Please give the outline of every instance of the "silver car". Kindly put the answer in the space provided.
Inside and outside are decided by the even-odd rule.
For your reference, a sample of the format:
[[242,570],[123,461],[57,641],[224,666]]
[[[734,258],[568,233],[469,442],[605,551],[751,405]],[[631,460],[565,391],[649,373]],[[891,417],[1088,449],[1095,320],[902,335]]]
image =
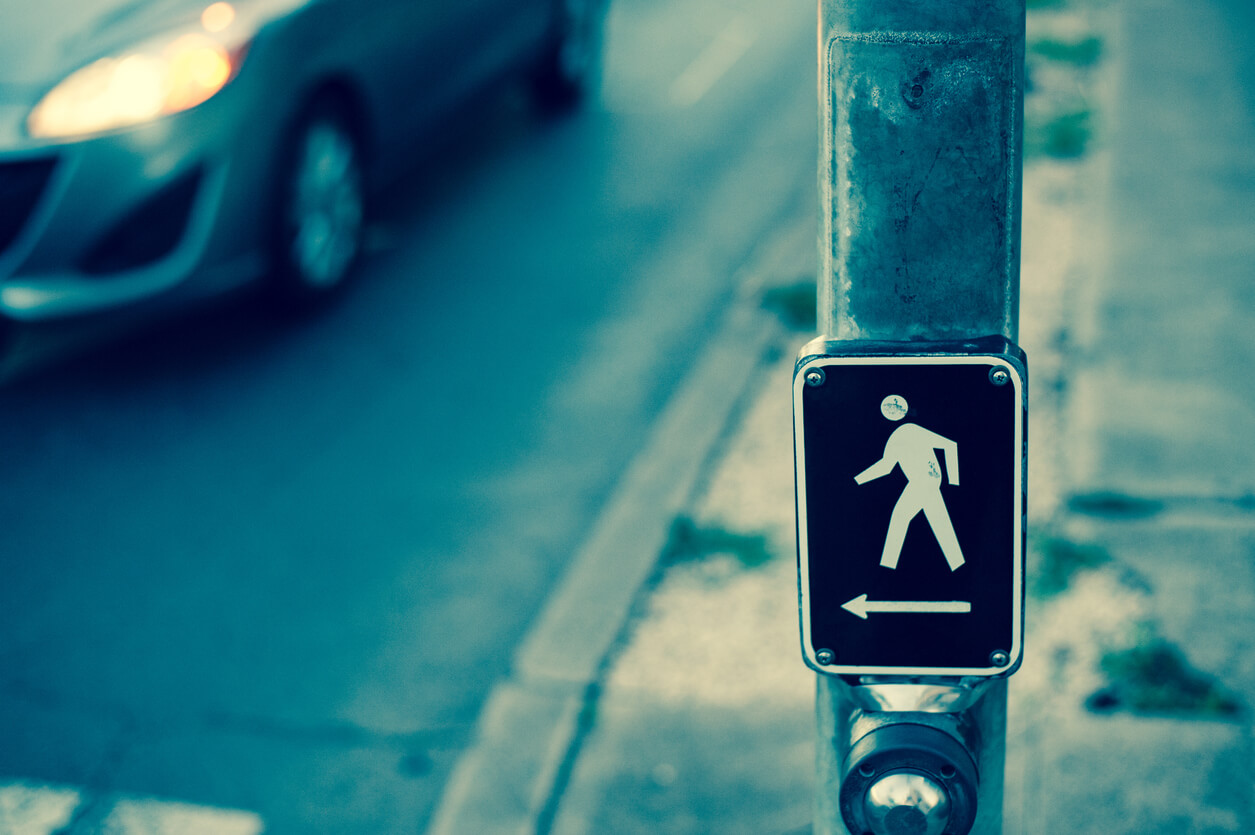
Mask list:
[[402,164],[475,92],[511,73],[526,72],[545,106],[571,105],[598,61],[604,0],[49,0],[37,3],[7,1],[0,30],[0,324],[39,322],[190,301],[263,279],[275,298],[297,305],[326,296],[346,281],[360,248],[370,186]]

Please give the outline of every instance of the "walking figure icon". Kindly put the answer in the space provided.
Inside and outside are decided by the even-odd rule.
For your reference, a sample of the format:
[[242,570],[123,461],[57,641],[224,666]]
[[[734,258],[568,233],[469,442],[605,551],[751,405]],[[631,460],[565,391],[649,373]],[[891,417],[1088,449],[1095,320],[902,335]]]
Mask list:
[[[958,446],[956,442],[913,423],[904,423],[895,429],[887,440],[882,458],[853,477],[858,485],[886,476],[896,467],[901,469],[908,482],[892,511],[880,561],[881,566],[896,570],[910,523],[919,513],[923,513],[951,570],[956,570],[964,564],[965,560],[941,492],[942,476],[935,450],[943,450],[947,478],[954,487],[959,484]],[[890,395],[881,402],[881,413],[890,421],[900,421],[907,415],[908,403],[901,395]]]

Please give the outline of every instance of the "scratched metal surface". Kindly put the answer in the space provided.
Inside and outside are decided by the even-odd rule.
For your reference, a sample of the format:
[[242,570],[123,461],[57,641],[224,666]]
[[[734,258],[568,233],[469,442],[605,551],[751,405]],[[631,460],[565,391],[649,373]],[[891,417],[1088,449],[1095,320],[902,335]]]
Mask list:
[[831,278],[821,292],[821,314],[825,332],[843,338],[905,340],[1000,334],[1014,338],[1017,332],[1021,193],[1023,5],[952,1],[910,11],[897,4],[847,4],[824,12],[820,106],[821,266]]

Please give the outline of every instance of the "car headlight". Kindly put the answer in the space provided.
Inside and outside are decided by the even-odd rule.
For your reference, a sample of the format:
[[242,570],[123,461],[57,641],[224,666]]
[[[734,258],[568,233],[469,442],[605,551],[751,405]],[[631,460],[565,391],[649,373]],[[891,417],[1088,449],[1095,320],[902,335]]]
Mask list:
[[191,32],[148,44],[125,53],[100,59],[68,76],[43,97],[29,115],[26,125],[31,136],[41,138],[63,138],[102,132],[137,124],[194,107],[216,94],[235,74],[245,51],[241,45],[230,49],[222,39],[200,32]]

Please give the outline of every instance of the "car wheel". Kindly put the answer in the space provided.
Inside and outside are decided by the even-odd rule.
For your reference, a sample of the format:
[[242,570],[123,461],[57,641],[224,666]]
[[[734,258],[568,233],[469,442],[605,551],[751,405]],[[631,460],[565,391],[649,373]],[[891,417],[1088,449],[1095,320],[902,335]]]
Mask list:
[[364,164],[361,142],[343,108],[327,101],[310,109],[292,131],[284,149],[276,208],[274,295],[281,306],[298,307],[317,302],[333,294],[348,281],[361,250],[364,236],[366,202]]
[[533,89],[537,104],[546,112],[559,112],[571,109],[581,101],[600,76],[602,57],[603,23],[605,12],[605,0],[557,0],[559,11],[554,33],[533,76]]

